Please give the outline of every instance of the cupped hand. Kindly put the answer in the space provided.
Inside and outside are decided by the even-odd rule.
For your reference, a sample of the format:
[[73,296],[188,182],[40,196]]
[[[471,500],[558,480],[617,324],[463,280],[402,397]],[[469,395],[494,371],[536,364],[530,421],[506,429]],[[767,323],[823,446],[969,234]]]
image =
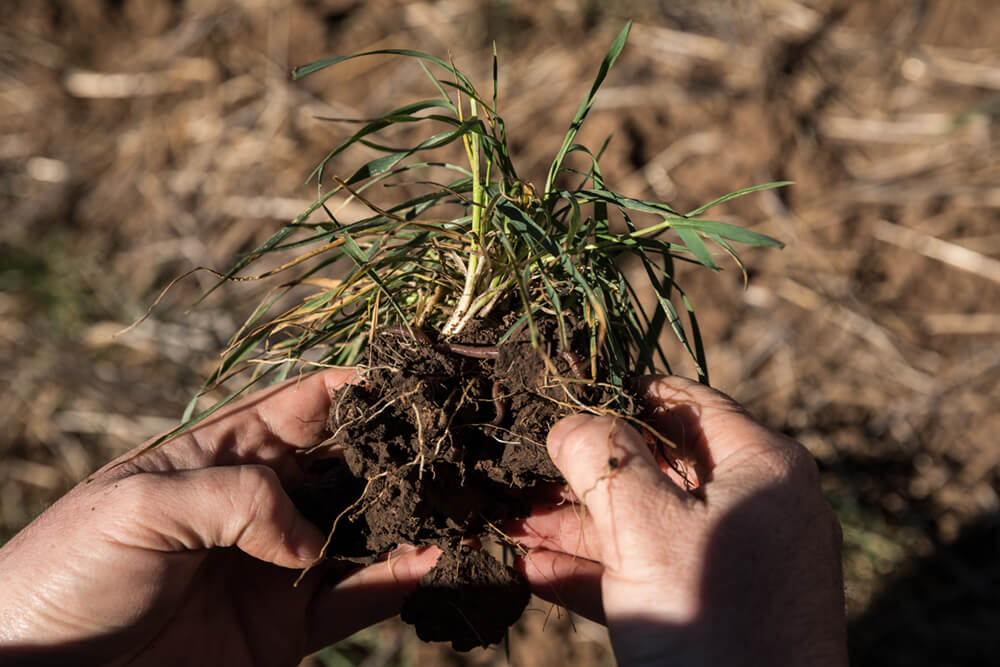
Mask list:
[[564,502],[543,504],[526,520],[507,527],[509,533],[530,549],[521,564],[536,594],[606,624],[620,665],[661,664],[741,665],[846,665],[845,627],[840,559],[840,527],[820,491],[815,463],[803,446],[759,424],[728,396],[678,376],[646,378],[643,387],[658,430],[678,447],[675,455],[687,462],[694,494],[674,472],[657,462],[640,433],[621,419],[580,415],[565,418],[552,429],[548,441],[549,454],[567,479],[571,492]]
[[332,392],[355,375],[350,369],[333,369],[294,379],[243,399],[190,431],[136,457],[141,447],[100,470],[68,493],[0,549],[0,663],[73,664],[295,665],[306,654],[398,612],[403,597],[437,558],[432,550],[403,549],[391,559],[338,577],[318,567],[293,588],[298,572],[318,556],[325,537],[297,511],[285,491],[303,479],[302,458],[295,453],[322,440]]

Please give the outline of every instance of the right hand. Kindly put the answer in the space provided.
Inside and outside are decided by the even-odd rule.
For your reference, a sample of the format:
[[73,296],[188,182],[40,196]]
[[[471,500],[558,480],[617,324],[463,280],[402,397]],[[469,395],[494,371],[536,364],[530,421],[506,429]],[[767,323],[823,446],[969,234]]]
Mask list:
[[645,398],[655,409],[656,427],[678,447],[678,453],[694,463],[698,486],[696,494],[683,489],[676,474],[664,472],[637,431],[620,418],[577,415],[565,418],[550,431],[547,450],[572,490],[570,501],[542,507],[507,530],[528,549],[522,568],[537,595],[607,625],[619,665],[672,664],[729,665],[847,665],[846,636],[840,556],[840,526],[820,491],[815,463],[803,446],[759,424],[728,396],[680,377],[652,377],[644,381]]

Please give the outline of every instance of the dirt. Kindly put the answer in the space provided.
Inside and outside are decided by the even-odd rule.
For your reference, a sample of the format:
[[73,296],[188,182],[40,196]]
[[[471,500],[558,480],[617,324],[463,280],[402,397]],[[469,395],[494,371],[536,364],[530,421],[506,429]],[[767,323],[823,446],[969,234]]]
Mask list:
[[524,576],[512,568],[502,564],[488,553],[463,545],[456,549],[443,552],[433,569],[421,578],[419,587],[406,601],[401,612],[401,619],[415,626],[418,637],[425,641],[451,641],[453,648],[459,652],[498,643],[503,639],[509,626],[516,622],[530,600],[530,591]]
[[[458,651],[497,642],[528,603],[527,584],[522,575],[501,565],[492,557],[460,544],[463,540],[495,533],[505,520],[528,515],[532,490],[543,484],[564,481],[546,453],[545,438],[555,421],[584,405],[606,405],[613,397],[606,384],[586,382],[585,358],[577,352],[567,354],[550,344],[543,355],[532,347],[526,327],[502,344],[495,345],[506,326],[483,326],[445,344],[434,332],[410,331],[397,327],[383,329],[371,344],[361,382],[346,387],[333,397],[326,441],[339,458],[320,461],[319,479],[300,488],[294,497],[306,516],[332,535],[326,556],[369,563],[401,544],[438,545],[445,553],[435,570],[425,578],[409,603],[404,619],[431,619],[416,628],[422,639],[452,642]],[[554,323],[541,322],[543,341],[556,339]],[[574,349],[581,349],[587,333],[582,329],[573,334]]]

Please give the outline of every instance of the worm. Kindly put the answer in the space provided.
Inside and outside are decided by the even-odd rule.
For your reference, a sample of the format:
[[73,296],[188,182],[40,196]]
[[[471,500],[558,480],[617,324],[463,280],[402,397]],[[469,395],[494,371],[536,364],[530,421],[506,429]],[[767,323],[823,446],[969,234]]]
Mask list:
[[578,379],[585,380],[589,379],[586,366],[588,366],[581,356],[571,351],[565,351],[560,354],[568,364],[572,372]]
[[[451,343],[433,343],[425,332],[420,327],[412,326],[412,337],[420,344],[427,345],[442,353],[449,353],[454,355],[480,359],[497,359],[499,355],[498,347],[492,346],[481,346]],[[503,394],[503,388],[499,381],[494,381],[491,388],[491,397],[496,417],[483,429],[488,435],[493,436],[496,430],[505,420],[507,416],[507,406]],[[386,327],[385,332],[405,337],[411,334],[402,323]],[[579,363],[579,356],[575,359]]]
[[[413,336],[418,343],[430,346],[439,352],[479,359],[497,359],[499,354],[498,349],[494,346],[481,346],[451,343],[441,343],[433,344],[429,337],[420,327],[412,326]],[[395,324],[384,329],[388,333],[408,337],[410,333],[403,324]]]
[[503,389],[502,384],[498,381],[494,381],[491,390],[491,396],[495,412],[495,417],[484,429],[487,435],[494,436],[496,429],[503,423],[507,416],[507,409],[506,402],[503,395]]
[[450,343],[439,343],[433,346],[437,351],[445,352],[460,356],[482,359],[497,359],[499,355],[498,349],[494,346],[480,346]]

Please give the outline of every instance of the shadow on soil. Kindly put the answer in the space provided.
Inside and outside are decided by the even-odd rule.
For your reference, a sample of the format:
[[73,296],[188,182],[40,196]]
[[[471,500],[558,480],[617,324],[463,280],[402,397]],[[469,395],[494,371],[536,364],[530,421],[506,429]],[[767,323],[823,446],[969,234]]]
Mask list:
[[1000,656],[1000,609],[997,602],[1000,597],[1000,515],[991,515],[966,526],[953,543],[939,545],[930,556],[916,560],[889,584],[864,614],[853,620],[849,628],[849,643],[852,665],[906,666],[919,665],[949,666],[994,664]]

